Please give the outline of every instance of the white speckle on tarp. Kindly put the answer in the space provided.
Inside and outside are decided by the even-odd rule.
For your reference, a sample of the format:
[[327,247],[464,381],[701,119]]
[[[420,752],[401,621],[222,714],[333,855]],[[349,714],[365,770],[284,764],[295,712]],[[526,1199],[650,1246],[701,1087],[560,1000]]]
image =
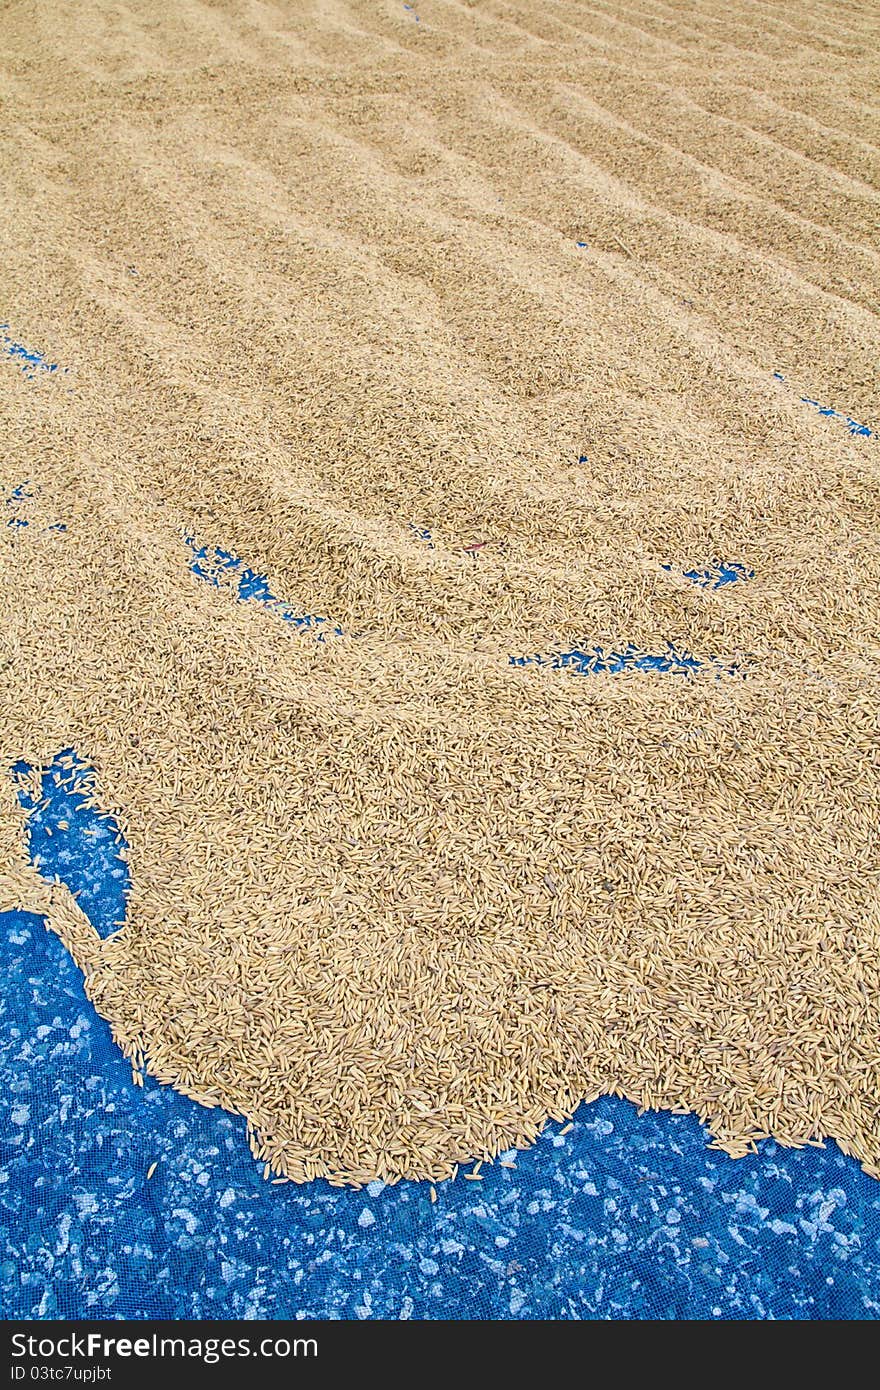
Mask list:
[[[798,1231],[795,1226],[778,1218],[774,1218],[769,1224],[771,1230],[777,1235],[790,1234],[796,1236]],[[708,1245],[708,1242],[703,1242],[704,1245]]]
[[526,1301],[526,1296],[524,1292],[518,1288],[514,1288],[511,1293],[509,1307],[511,1315],[515,1316],[520,1312]]
[[187,1208],[179,1207],[173,1209],[171,1215],[183,1221],[187,1231],[191,1235],[195,1233],[199,1223],[197,1217]]

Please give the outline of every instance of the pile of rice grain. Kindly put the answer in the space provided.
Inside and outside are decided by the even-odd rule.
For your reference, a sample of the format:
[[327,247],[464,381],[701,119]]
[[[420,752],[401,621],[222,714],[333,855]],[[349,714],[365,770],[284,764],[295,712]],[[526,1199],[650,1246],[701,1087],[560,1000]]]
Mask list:
[[[65,887],[45,883],[30,862],[13,776],[0,774],[0,907],[41,911],[83,968],[88,993],[133,1064],[199,1101],[247,1115],[253,1151],[270,1173],[348,1183],[450,1176],[458,1163],[532,1141],[545,1122],[604,1092],[698,1114],[731,1155],[769,1134],[792,1146],[832,1137],[880,1177],[880,913],[878,909],[878,444],[802,398],[876,426],[880,289],[876,8],[870,4],[672,3],[428,0],[418,15],[391,0],[319,0],[254,7],[241,0],[87,0],[47,10],[19,0],[0,13],[5,332],[59,368],[0,354],[1,483],[10,525],[0,526],[0,767],[43,765],[69,746],[95,768],[97,794],[125,833],[133,886],[125,928],[102,942]],[[658,653],[671,642],[704,662],[693,677],[643,670],[578,677],[509,657],[628,645]],[[184,537],[240,555],[291,611],[327,617],[325,641],[236,592],[234,575],[201,583]],[[756,575],[716,591],[683,577],[720,559]]]

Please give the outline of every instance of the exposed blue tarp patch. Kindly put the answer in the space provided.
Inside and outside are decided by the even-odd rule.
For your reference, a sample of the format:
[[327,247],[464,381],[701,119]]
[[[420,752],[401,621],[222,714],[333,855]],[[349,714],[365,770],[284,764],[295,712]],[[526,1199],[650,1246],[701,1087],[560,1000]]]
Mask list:
[[[846,425],[851,435],[855,437],[872,437],[872,430],[867,426],[856,421],[844,413],[830,407],[822,406],[818,401],[804,396],[800,398],[802,402],[815,408],[822,416],[839,420]],[[782,382],[786,380],[783,374],[774,371],[773,376],[775,380]]]
[[59,881],[68,887],[99,934],[104,938],[123,925],[131,880],[124,852],[126,845],[113,818],[95,805],[95,773],[70,749],[63,750],[41,774],[39,794],[35,794],[30,784],[32,770],[27,763],[17,763],[13,770],[18,798],[27,815],[28,850],[40,875],[49,882]]
[[6,515],[6,527],[11,528],[25,528],[29,526],[29,520],[20,514],[23,504],[30,500],[34,496],[26,482],[14,487],[5,499]]
[[409,523],[409,528],[417,539],[425,543],[430,550],[435,548],[431,530],[427,528],[418,526],[413,523]]
[[[40,489],[33,490],[30,482],[24,482],[13,487],[4,500],[5,510],[5,525],[12,529],[27,528],[37,524],[38,509],[35,501]],[[37,526],[40,530],[48,532],[65,532],[67,528],[63,523],[55,522],[44,526]]]
[[[243,601],[255,601],[298,628],[314,628],[319,642],[324,639],[324,626],[328,621],[324,616],[300,614],[272,592],[267,579],[247,566],[241,558],[226,550],[198,545],[194,537],[187,535],[184,540],[194,555],[189,565],[196,577],[218,587],[223,576],[234,579],[238,598]],[[333,635],[343,636],[343,629],[335,626],[332,630]]]
[[830,407],[823,407],[816,401],[803,396],[802,401],[816,408],[821,416],[839,420],[845,423],[851,435],[863,437],[871,437],[872,433],[871,429],[867,426],[859,423],[850,417]]
[[41,352],[29,349],[12,337],[9,332],[10,327],[9,323],[0,323],[0,354],[12,358],[26,375],[33,376],[40,372],[54,373],[59,370],[59,364],[49,362]]
[[[702,570],[694,569],[682,572],[684,577],[700,587],[718,589],[730,584],[753,579],[755,572],[739,562],[729,563],[714,561]],[[660,566],[665,570],[670,572],[674,569],[670,563]]]
[[576,648],[569,651],[547,655],[509,656],[509,664],[516,666],[541,665],[556,669],[565,669],[580,675],[589,675],[603,672],[617,673],[630,669],[688,674],[707,666],[716,666],[720,673],[735,674],[734,668],[726,668],[713,658],[703,661],[670,643],[660,653],[652,653],[638,649],[631,644],[620,650],[607,650],[598,646],[591,648]]

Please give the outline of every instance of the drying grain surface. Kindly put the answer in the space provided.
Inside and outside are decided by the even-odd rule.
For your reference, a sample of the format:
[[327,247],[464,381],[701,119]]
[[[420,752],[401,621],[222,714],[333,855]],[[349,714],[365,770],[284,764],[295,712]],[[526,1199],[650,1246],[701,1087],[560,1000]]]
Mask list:
[[[11,333],[60,365],[54,373],[0,357],[3,496],[27,482],[33,524],[1,527],[0,757],[42,766],[71,746],[96,769],[98,794],[125,830],[132,883],[126,926],[102,942],[66,888],[46,885],[30,862],[12,775],[0,776],[0,906],[42,911],[85,971],[87,991],[134,1063],[199,1100],[247,1115],[258,1159],[294,1179],[444,1178],[458,1162],[531,1140],[545,1121],[604,1091],[699,1114],[733,1155],[769,1132],[788,1145],[829,1137],[880,1173],[880,915],[878,911],[878,444],[802,402],[804,395],[876,427],[880,205],[877,7],[870,3],[428,0],[412,9],[393,0],[75,0],[61,7],[16,0],[0,7],[2,307]],[[706,662],[691,676],[637,670],[580,677],[508,659],[578,645],[660,651],[671,641]],[[185,537],[241,555],[290,609],[328,617],[327,639],[192,573]],[[681,576],[716,559],[747,566],[756,577],[715,592]]]

